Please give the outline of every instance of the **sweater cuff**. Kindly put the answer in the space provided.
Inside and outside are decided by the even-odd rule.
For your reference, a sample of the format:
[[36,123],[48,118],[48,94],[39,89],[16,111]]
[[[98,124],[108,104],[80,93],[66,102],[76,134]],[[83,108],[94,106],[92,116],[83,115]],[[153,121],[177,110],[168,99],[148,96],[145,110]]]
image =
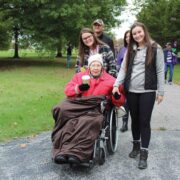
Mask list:
[[158,91],[157,95],[160,96],[164,96],[164,93],[166,92],[162,91]]
[[119,86],[115,84],[114,83],[113,87],[117,87],[118,89]]

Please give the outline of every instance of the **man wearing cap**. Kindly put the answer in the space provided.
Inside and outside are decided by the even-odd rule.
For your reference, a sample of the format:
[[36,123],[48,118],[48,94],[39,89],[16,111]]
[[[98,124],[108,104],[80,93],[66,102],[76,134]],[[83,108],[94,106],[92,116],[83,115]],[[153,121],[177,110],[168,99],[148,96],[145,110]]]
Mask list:
[[98,38],[103,42],[107,44],[111,49],[114,55],[115,55],[114,44],[113,45],[113,40],[109,37],[103,32],[104,28],[104,23],[102,19],[96,19],[93,23],[93,30]]

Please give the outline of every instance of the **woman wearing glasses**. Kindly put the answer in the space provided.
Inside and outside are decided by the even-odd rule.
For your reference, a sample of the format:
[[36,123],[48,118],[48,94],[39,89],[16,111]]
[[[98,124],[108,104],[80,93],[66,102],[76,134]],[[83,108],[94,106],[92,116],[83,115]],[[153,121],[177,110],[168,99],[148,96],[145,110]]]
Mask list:
[[80,33],[79,42],[79,53],[78,55],[76,68],[77,68],[76,72],[85,71],[83,70],[87,69],[88,62],[88,58],[92,55],[97,54],[97,53],[102,54],[103,60],[103,66],[106,71],[106,72],[115,77],[116,77],[116,65],[113,53],[108,45],[107,45],[102,42],[97,38],[92,30],[88,28],[83,28]]

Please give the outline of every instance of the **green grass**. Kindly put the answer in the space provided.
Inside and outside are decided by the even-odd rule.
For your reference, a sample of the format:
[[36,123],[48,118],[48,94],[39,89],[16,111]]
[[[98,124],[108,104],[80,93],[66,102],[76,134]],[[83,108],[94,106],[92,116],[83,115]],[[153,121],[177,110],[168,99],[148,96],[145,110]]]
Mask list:
[[[74,68],[68,69],[66,67],[65,59],[55,59],[51,60],[49,59],[25,58],[17,60],[7,59],[9,58],[0,59],[0,126],[0,141],[6,141],[15,138],[26,136],[34,135],[47,130],[52,130],[54,123],[52,118],[51,111],[52,107],[57,104],[65,97],[64,92],[64,87],[67,82],[71,79],[75,69]],[[180,63],[174,67],[174,75],[173,82],[180,84]]]
[[69,81],[74,73],[74,68],[70,69],[64,68],[66,67],[65,60],[63,59],[53,61],[41,60],[42,61],[24,59],[22,60],[1,60],[0,73],[0,115],[0,141],[8,140],[14,138],[36,134],[42,131],[51,130],[53,126],[53,121],[51,113],[51,108],[58,103],[64,98],[64,88],[65,84]]
[[[21,58],[36,58],[41,59],[45,57],[47,58],[45,59],[55,59],[56,53],[57,52],[47,51],[39,51],[32,49],[19,49],[18,53]],[[5,51],[1,50],[0,53],[0,57],[3,58],[7,58],[7,57],[9,58],[14,56],[14,49],[11,49],[7,50],[3,50]],[[77,53],[77,49],[74,48],[72,54],[73,57],[76,57]],[[64,49],[62,52],[64,56],[66,56],[66,52]]]
[[[40,58],[46,56],[46,57],[50,57],[54,56],[55,53],[49,52],[38,51],[40,52],[33,50],[31,50],[27,49],[29,50],[24,49],[20,49],[18,52],[19,52],[19,56],[22,57],[36,57]],[[14,55],[14,49],[10,49],[8,50],[0,51],[0,57],[13,57]]]
[[180,85],[180,61],[178,64],[174,66],[174,70],[173,79],[174,82]]

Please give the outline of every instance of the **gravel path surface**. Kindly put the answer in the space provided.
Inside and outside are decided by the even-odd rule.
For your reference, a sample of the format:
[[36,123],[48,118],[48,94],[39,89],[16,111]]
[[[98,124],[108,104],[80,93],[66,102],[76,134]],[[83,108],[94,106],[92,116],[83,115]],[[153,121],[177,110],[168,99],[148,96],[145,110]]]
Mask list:
[[119,143],[117,151],[114,155],[108,156],[104,165],[102,166],[96,165],[91,169],[84,168],[80,167],[71,169],[69,165],[57,165],[52,163],[50,153],[51,155],[51,145],[50,136],[51,132],[45,132],[35,137],[24,138],[5,143],[0,143],[0,180],[67,180],[84,180],[88,179],[97,180],[130,180],[134,179],[143,180],[180,180],[180,139],[179,141],[180,133],[180,86],[176,85],[166,85],[166,91],[165,98],[162,104],[155,106],[152,118],[152,135],[149,149],[148,168],[144,170],[139,170],[137,167],[138,163],[138,159],[131,159],[127,157],[132,147],[131,140],[131,131],[123,133],[119,133]]

